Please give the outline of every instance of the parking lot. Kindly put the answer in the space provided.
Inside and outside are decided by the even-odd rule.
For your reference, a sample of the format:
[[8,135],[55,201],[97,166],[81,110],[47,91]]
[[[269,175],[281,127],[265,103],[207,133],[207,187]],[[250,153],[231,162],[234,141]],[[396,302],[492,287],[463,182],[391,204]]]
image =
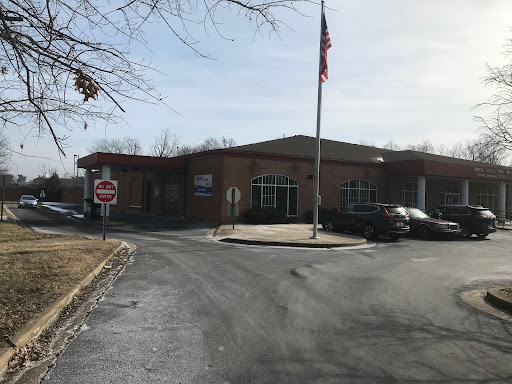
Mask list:
[[[469,304],[461,297],[462,293],[511,283],[512,268],[510,248],[512,233],[505,230],[490,234],[486,239],[428,240],[405,238],[398,242],[382,239],[360,247],[323,249],[253,246],[215,242],[206,236],[209,229],[207,225],[182,230],[144,231],[110,228],[110,236],[137,243],[138,248],[130,263],[98,304],[45,379],[44,383],[136,382],[179,382],[202,383],[220,382],[285,383],[308,382],[394,382],[430,381],[473,382],[509,382],[512,375],[509,357],[512,352],[512,323]],[[76,221],[48,211],[12,209],[35,228],[48,231],[100,233],[100,226]]]

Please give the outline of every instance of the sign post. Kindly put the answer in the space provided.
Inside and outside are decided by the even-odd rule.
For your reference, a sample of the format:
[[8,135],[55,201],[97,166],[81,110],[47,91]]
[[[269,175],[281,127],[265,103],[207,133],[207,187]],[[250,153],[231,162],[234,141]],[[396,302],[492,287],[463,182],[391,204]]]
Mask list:
[[231,202],[232,202],[232,212],[233,222],[232,229],[236,228],[235,227],[235,204],[233,204],[233,203],[235,200],[235,188],[231,188],[232,194]]
[[106,237],[106,217],[109,213],[108,204],[117,204],[117,180],[95,180],[94,185],[94,203],[101,204],[103,205],[103,241]]
[[227,192],[226,195],[227,200],[230,204],[228,207],[228,215],[231,215],[233,218],[233,230],[235,227],[235,217],[238,216],[238,203],[240,199],[241,195],[240,190],[236,187],[230,187]]

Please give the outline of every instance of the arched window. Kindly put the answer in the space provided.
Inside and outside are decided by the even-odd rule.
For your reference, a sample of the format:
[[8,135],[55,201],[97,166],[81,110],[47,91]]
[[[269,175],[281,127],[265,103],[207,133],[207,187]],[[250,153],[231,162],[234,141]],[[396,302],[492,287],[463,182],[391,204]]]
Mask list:
[[460,204],[460,186],[456,185],[448,185],[444,187],[443,187],[440,192],[440,201],[442,205],[456,204]]
[[398,190],[398,203],[406,207],[417,207],[417,194],[418,186],[417,182],[408,182],[401,185]]
[[286,212],[288,216],[298,216],[298,182],[292,178],[282,175],[263,175],[252,179],[251,195],[251,209],[273,209]]
[[377,202],[377,188],[375,184],[369,181],[360,179],[354,179],[345,182],[341,184],[341,199],[340,206],[344,207],[350,204],[354,203]]
[[497,212],[498,198],[498,191],[491,187],[482,187],[477,195],[477,204],[490,209],[493,212]]

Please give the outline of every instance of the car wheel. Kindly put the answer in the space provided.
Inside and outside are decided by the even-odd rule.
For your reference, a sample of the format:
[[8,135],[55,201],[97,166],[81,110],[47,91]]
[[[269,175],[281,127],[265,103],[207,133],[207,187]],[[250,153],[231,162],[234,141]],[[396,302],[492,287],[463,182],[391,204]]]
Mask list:
[[399,241],[400,237],[401,237],[400,235],[395,233],[390,233],[392,234],[389,234],[391,240],[394,241]]
[[334,226],[332,222],[333,221],[328,220],[323,223],[323,228],[324,230],[329,231],[329,232],[334,230]]
[[482,239],[486,238],[489,234],[490,233],[480,233],[482,234],[477,234],[478,239]]
[[469,229],[469,228],[464,226],[460,228],[460,236],[463,238],[470,238],[472,234]]
[[368,240],[374,239],[376,237],[376,233],[374,228],[370,225],[366,225],[363,229],[363,236]]
[[430,236],[430,233],[431,231],[429,227],[425,225],[421,225],[418,229],[418,236],[422,238],[426,238]]

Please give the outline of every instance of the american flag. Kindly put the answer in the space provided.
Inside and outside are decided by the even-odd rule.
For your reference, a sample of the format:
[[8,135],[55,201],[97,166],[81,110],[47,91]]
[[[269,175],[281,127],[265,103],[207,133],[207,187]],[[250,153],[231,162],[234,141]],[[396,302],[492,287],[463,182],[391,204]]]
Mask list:
[[320,56],[321,54],[320,61],[320,76],[321,82],[325,82],[328,78],[327,55],[327,50],[332,47],[326,22],[325,16],[326,15],[322,14],[322,33],[321,37]]

